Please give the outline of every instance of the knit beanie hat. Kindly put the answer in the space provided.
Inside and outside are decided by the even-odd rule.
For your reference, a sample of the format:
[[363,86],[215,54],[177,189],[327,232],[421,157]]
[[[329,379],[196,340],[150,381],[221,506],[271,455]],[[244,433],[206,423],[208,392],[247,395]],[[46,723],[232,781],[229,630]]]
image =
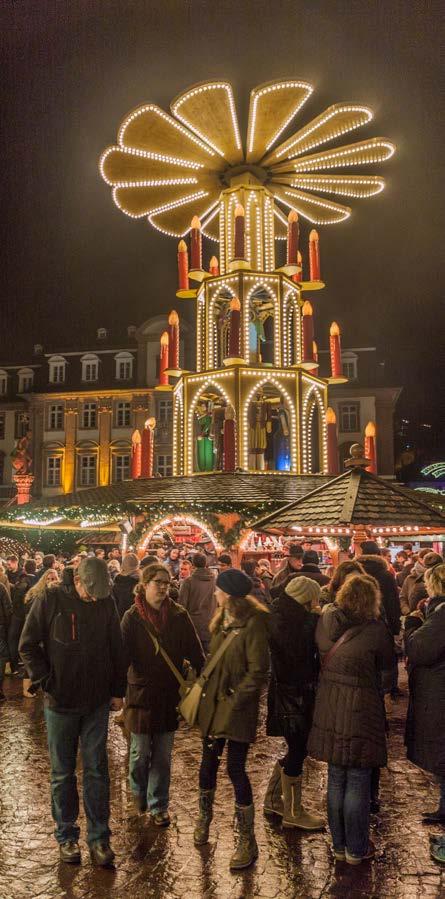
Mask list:
[[319,600],[321,592],[321,589],[318,583],[314,580],[301,575],[293,578],[288,582],[285,588],[285,593],[302,605],[305,605]]
[[252,590],[253,582],[251,578],[242,571],[236,568],[231,568],[222,571],[218,574],[215,585],[228,595],[235,597],[245,597]]
[[139,559],[135,553],[128,553],[124,558],[122,562],[121,571],[121,575],[129,575],[135,572],[139,567]]
[[361,543],[362,554],[367,555],[380,555],[380,549],[376,541],[368,540]]

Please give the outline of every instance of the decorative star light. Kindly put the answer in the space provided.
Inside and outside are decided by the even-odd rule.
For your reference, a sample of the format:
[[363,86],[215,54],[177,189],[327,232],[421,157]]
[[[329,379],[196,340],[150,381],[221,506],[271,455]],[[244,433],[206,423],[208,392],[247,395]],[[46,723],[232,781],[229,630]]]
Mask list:
[[[324,195],[357,198],[371,197],[384,189],[384,179],[378,176],[350,174],[350,168],[384,161],[393,155],[396,146],[386,138],[371,138],[338,147],[339,138],[370,122],[373,113],[368,107],[350,103],[334,104],[282,142],[277,143],[313,92],[311,84],[297,80],[280,80],[258,86],[251,91],[246,147],[244,152],[240,135],[231,84],[222,81],[207,82],[191,87],[171,103],[171,116],[154,104],[142,105],[129,114],[119,128],[117,145],[107,148],[100,159],[101,174],[112,190],[114,202],[125,213],[134,218],[146,217],[154,227],[174,237],[182,237],[189,231],[191,218],[195,213],[201,219],[205,233],[218,237],[218,202],[221,191],[229,185],[232,177],[248,171],[256,176],[274,196],[278,237],[285,233],[288,209],[293,209],[313,224],[332,224],[343,220],[351,214],[351,208]],[[332,149],[325,145],[336,142]]]

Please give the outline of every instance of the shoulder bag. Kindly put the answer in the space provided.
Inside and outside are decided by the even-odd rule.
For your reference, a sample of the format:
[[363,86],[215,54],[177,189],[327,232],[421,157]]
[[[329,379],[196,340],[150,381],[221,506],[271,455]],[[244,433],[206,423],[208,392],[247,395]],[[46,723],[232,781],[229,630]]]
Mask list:
[[321,660],[321,667],[324,671],[340,646],[348,642],[364,630],[367,625],[360,625],[358,626],[352,627],[345,631]]
[[190,682],[184,679],[171,659],[156,637],[152,632],[147,623],[141,618],[142,622],[154,645],[156,654],[160,653],[166,663],[179,683],[181,698],[178,708],[181,715],[189,725],[195,724],[204,685],[207,681],[228,647],[240,631],[234,628],[221,644],[217,650],[194,683],[190,684]]

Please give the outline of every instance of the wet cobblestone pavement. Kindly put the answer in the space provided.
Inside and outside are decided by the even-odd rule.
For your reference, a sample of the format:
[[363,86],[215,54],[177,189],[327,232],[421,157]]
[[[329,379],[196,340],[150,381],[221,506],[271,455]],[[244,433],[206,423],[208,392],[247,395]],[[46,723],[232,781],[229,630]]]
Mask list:
[[[406,762],[403,741],[406,696],[393,705],[390,722],[390,762],[381,779],[381,813],[373,818],[372,837],[378,849],[376,858],[356,868],[333,861],[328,833],[308,835],[295,831],[282,831],[279,824],[262,818],[261,802],[275,758],[281,754],[282,741],[264,737],[263,729],[250,755],[249,766],[258,812],[256,830],[260,853],[257,863],[249,871],[232,876],[227,867],[232,848],[232,790],[221,768],[215,814],[209,845],[198,850],[193,847],[193,822],[197,806],[197,777],[200,743],[197,733],[185,727],[177,734],[171,795],[172,826],[160,831],[132,812],[127,777],[127,745],[120,728],[110,721],[109,757],[112,786],[112,843],[117,856],[115,870],[92,869],[84,840],[85,826],[81,816],[83,863],[75,867],[59,864],[49,804],[49,769],[41,701],[21,698],[21,683],[6,677],[5,692],[9,701],[0,708],[0,899],[50,899],[64,897],[79,899],[175,899],[180,896],[189,899],[281,899],[335,897],[381,899],[425,897],[445,897],[445,865],[442,869],[429,856],[429,833],[441,829],[422,827],[419,818],[423,809],[437,807],[438,790],[433,778]],[[309,807],[324,811],[326,787],[326,766],[309,761],[305,770],[304,798]]]

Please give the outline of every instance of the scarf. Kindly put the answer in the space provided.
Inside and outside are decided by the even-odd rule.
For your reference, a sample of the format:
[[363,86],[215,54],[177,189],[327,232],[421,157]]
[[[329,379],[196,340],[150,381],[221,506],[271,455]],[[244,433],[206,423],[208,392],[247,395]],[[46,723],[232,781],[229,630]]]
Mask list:
[[141,618],[153,626],[157,633],[162,633],[165,628],[166,623],[170,606],[170,601],[168,597],[165,598],[158,612],[157,610],[147,604],[140,594],[136,594],[135,603],[137,610]]

